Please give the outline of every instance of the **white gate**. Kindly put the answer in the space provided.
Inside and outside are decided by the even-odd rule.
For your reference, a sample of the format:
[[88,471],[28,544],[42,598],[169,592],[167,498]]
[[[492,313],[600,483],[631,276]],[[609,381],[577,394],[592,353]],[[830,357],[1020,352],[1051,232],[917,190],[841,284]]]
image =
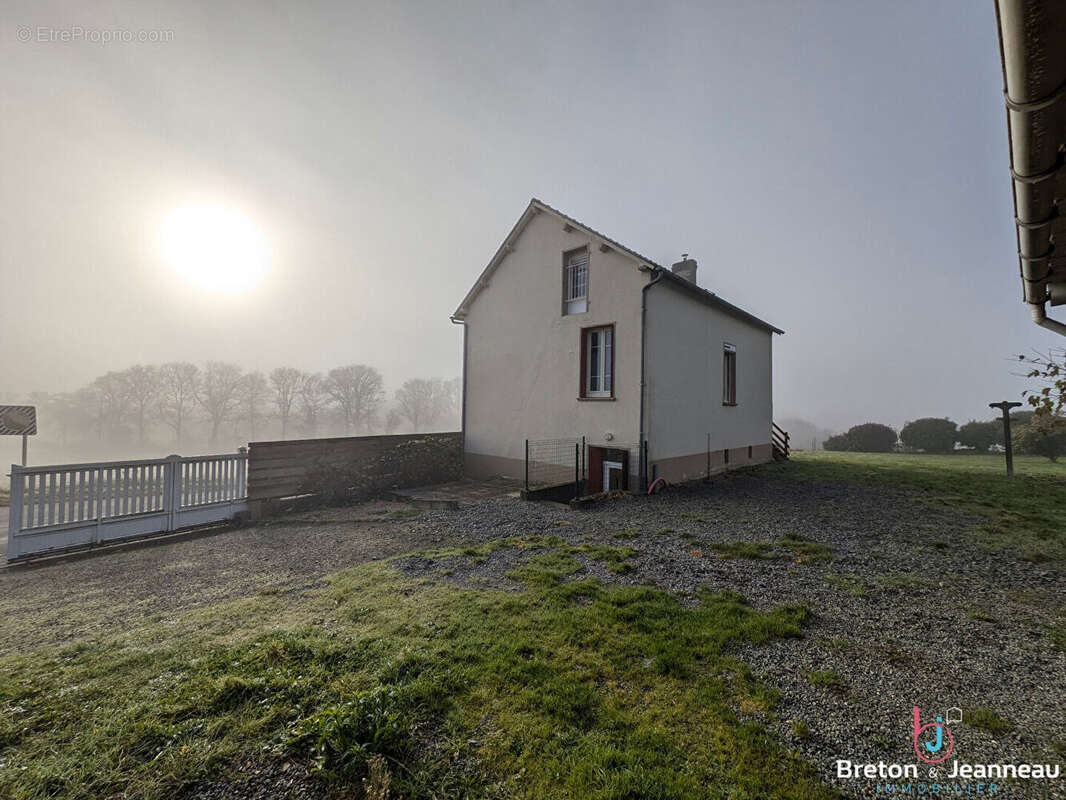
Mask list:
[[244,448],[235,454],[187,457],[173,456],[163,459],[29,467],[11,466],[10,505],[7,560],[116,542],[225,520],[247,510],[246,482],[247,456]]

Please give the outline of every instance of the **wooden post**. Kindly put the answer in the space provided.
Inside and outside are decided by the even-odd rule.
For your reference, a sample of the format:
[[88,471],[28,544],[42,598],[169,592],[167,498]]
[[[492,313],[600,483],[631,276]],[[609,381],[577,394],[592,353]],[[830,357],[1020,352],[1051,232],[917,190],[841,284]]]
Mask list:
[[988,404],[992,408],[998,408],[1002,410],[1002,415],[1004,430],[1004,442],[1006,461],[1006,472],[1008,477],[1013,476],[1013,461],[1011,432],[1010,409],[1023,405],[1019,402],[1003,401],[1001,402]]
[[10,478],[10,502],[8,528],[7,560],[11,560],[18,557],[19,553],[18,549],[20,542],[18,536],[22,528],[24,497],[25,479],[21,468],[17,465],[12,464]]

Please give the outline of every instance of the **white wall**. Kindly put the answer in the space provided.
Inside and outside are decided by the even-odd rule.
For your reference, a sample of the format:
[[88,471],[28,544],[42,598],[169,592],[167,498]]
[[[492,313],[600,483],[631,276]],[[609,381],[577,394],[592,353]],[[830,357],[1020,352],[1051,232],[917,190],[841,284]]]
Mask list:
[[[605,434],[611,432],[618,443],[636,443],[639,432],[641,288],[649,279],[628,256],[599,250],[599,241],[577,231],[565,232],[563,221],[543,210],[530,221],[511,252],[500,264],[467,312],[466,411],[466,452],[520,460],[524,458],[524,440],[585,436],[590,444],[603,444]],[[614,323],[615,327],[615,401],[578,400],[580,373],[580,328]],[[589,244],[589,309],[584,314],[562,315],[563,252]]]
[[[726,314],[663,282],[647,291],[647,406],[649,462],[707,452],[707,436],[710,432],[712,451],[768,443],[773,415],[772,394],[772,335],[766,330]],[[736,347],[737,406],[725,406],[722,402],[722,350],[726,341]]]

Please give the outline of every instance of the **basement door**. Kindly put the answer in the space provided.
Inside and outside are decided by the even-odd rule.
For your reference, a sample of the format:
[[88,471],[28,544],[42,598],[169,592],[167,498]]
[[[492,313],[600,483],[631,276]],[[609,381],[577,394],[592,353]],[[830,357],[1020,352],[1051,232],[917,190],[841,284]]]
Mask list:
[[589,446],[588,493],[593,494],[605,491],[626,490],[628,486],[628,451],[621,449]]

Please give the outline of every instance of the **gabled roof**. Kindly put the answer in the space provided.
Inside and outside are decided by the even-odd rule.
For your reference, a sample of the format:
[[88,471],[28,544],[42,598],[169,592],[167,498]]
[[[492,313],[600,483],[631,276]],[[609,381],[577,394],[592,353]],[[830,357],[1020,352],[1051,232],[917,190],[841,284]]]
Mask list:
[[670,271],[659,267],[655,268],[661,272],[661,278],[666,284],[690,295],[704,304],[718,309],[729,315],[777,334],[784,334],[783,330],[726,301],[715,293],[706,290]]
[[514,244],[530,221],[539,213],[546,211],[572,227],[600,240],[613,249],[633,259],[639,267],[660,274],[665,280],[664,285],[672,286],[689,294],[707,305],[714,307],[742,320],[764,328],[774,333],[783,334],[782,330],[727,302],[714,293],[704,289],[678,276],[660,264],[536,198],[532,198],[523,213],[454,313],[452,319],[463,319],[474,299],[487,284],[493,273],[514,248]]

